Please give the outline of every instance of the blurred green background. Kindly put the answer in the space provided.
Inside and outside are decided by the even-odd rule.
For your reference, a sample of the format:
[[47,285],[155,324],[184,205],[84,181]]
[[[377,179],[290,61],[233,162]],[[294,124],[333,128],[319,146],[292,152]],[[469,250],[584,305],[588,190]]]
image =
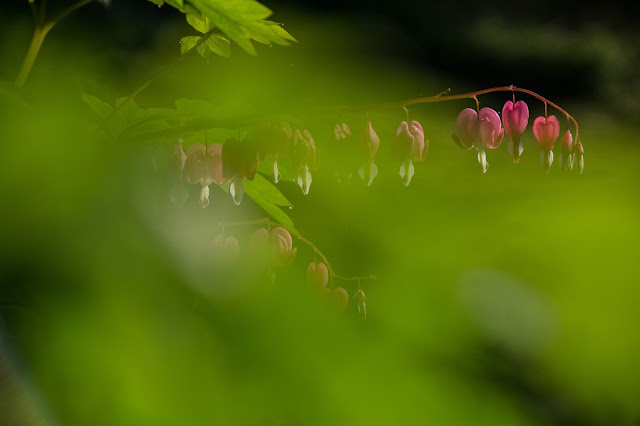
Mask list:
[[[197,204],[197,187],[182,210],[166,205],[167,189],[151,165],[156,146],[102,138],[93,114],[79,96],[84,91],[110,102],[127,94],[179,54],[178,38],[192,33],[178,12],[142,1],[114,2],[107,10],[94,3],[70,17],[50,34],[23,91],[10,87],[31,35],[27,2],[2,5],[0,47],[1,106],[0,123],[0,251],[0,425],[366,425],[631,425],[640,423],[639,247],[640,227],[638,89],[638,32],[612,4],[601,15],[569,5],[553,16],[532,7],[504,13],[501,3],[483,11],[413,3],[266,3],[300,43],[292,48],[259,46],[256,58],[233,46],[231,59],[215,58],[208,63],[194,56],[159,77],[135,99],[143,107],[172,107],[176,98],[200,98],[230,111],[258,111],[293,116],[293,124],[310,130],[318,146],[318,168],[307,197],[292,181],[277,184],[295,207],[288,211],[298,230],[324,252],[336,271],[345,276],[376,274],[377,280],[363,282],[369,305],[367,321],[357,320],[352,307],[342,316],[306,292],[305,271],[314,254],[298,240],[298,259],[271,284],[241,258],[236,266],[241,278],[221,276],[207,247],[221,221],[249,220],[266,216],[249,198],[238,208],[220,188],[212,188],[212,205],[202,210]],[[331,171],[334,160],[326,149],[334,123],[344,119],[357,134],[365,124],[364,114],[331,114],[314,107],[379,103],[435,94],[449,87],[456,93],[511,83],[534,90],[565,107],[579,121],[586,165],[583,175],[561,173],[557,159],[548,175],[540,164],[540,148],[529,131],[525,134],[523,159],[514,166],[504,145],[488,154],[489,172],[482,175],[473,152],[461,152],[450,139],[458,111],[474,104],[464,101],[413,106],[409,116],[420,121],[431,144],[425,163],[418,163],[411,186],[405,188],[389,155],[390,137],[405,114],[401,109],[369,113],[381,141],[377,177],[369,188],[356,179],[338,185]],[[500,110],[508,94],[481,96],[482,105]],[[238,228],[237,236],[244,254],[253,228]],[[527,97],[532,119],[543,113],[543,105]]]

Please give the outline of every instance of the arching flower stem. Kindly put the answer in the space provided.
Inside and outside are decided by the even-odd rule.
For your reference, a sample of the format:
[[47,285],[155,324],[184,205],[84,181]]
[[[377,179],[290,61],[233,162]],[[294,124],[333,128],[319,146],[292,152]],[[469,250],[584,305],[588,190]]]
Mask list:
[[499,92],[513,92],[515,100],[515,92],[525,93],[539,100],[545,104],[545,117],[547,114],[547,107],[550,106],[554,108],[565,116],[567,120],[573,123],[575,127],[576,141],[579,141],[579,126],[577,122],[566,110],[538,94],[530,90],[510,85],[489,88],[481,90],[455,95],[446,95],[450,90],[445,91],[433,96],[414,98],[406,100],[394,102],[377,104],[361,107],[353,107],[341,106],[333,109],[341,114],[344,111],[367,111],[383,109],[398,108],[404,108],[410,105],[425,103],[429,103],[449,101],[465,99],[475,99],[478,108],[479,107],[477,97],[485,94]]
[[337,274],[323,253],[310,241],[293,228],[284,225],[273,221],[267,218],[259,219],[247,221],[231,222],[222,222],[218,224],[223,230],[225,227],[236,226],[263,225],[269,227],[281,227],[287,230],[292,235],[296,237],[312,249],[315,254],[319,257],[326,266],[329,272],[331,287],[333,289],[333,278],[334,278],[344,281],[358,281],[358,285],[360,285],[360,280],[371,279],[376,279],[376,275],[347,277]]

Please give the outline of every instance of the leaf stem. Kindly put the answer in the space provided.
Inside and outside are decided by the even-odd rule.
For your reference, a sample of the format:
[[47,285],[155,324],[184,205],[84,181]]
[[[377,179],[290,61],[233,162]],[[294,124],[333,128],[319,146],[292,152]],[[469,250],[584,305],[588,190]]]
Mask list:
[[46,0],[42,0],[40,4],[40,10],[38,10],[35,0],[28,0],[32,13],[34,21],[34,31],[31,42],[26,55],[23,61],[15,81],[15,85],[20,88],[23,87],[31,71],[46,36],[54,26],[68,15],[79,8],[93,1],[94,0],[81,0],[71,5],[65,9],[48,21],[45,21],[46,17]]

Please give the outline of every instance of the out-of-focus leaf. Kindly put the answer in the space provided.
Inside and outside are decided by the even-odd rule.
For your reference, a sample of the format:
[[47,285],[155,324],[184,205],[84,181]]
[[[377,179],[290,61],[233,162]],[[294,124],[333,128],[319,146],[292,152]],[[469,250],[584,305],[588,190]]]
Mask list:
[[282,24],[267,20],[263,20],[264,24],[272,31],[278,36],[283,39],[288,40],[294,42],[299,42],[293,36],[282,27]]
[[[147,0],[159,6],[161,6],[165,3],[178,9],[182,11],[184,6],[184,4],[183,0]],[[106,0],[107,4],[111,0]],[[104,0],[100,0],[104,2],[106,1]]]
[[183,55],[194,47],[195,47],[201,37],[199,36],[186,36],[188,37],[184,37],[180,40],[181,48],[181,54],[184,54]]
[[[277,206],[260,195],[260,193],[256,192],[251,188],[245,185],[245,190],[247,195],[268,214],[277,222],[287,227],[294,229],[293,222],[286,213]],[[247,181],[243,182],[246,184]]]
[[268,201],[279,206],[289,207],[291,204],[275,185],[270,182],[260,174],[256,174],[254,180],[246,181],[245,184],[245,189],[248,194],[257,193]]
[[113,113],[114,109],[112,106],[107,103],[102,101],[96,97],[83,92],[81,96],[83,100],[100,118],[104,119]]

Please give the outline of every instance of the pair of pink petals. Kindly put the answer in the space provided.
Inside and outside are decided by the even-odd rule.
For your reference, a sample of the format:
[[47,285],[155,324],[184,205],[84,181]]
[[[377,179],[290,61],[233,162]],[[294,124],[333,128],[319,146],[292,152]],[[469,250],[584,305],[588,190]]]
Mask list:
[[222,145],[218,144],[212,144],[207,147],[201,144],[193,144],[187,151],[185,164],[183,174],[187,183],[201,183],[202,187],[200,197],[200,205],[204,208],[208,206],[209,202],[209,185],[215,183],[221,186],[226,180],[223,175],[222,150]]
[[401,122],[396,131],[395,144],[398,151],[401,157],[409,158],[413,161],[419,162],[424,161],[429,145],[429,141],[425,139],[423,128],[418,121],[413,120],[409,123],[406,121]]
[[533,125],[533,132],[535,137],[545,151],[550,151],[554,148],[555,143],[559,136],[560,126],[558,119],[553,115],[551,115],[546,118],[541,116],[535,119]]
[[504,135],[499,115],[495,110],[486,107],[477,112],[471,108],[467,108],[461,111],[456,120],[456,126],[458,134],[452,133],[452,137],[457,144],[464,149],[470,149],[474,146],[479,152],[486,148],[491,149],[496,149],[500,144]]
[[509,138],[508,151],[512,155],[514,163],[518,163],[523,150],[523,146],[520,140],[527,126],[529,117],[529,112],[528,107],[524,101],[520,100],[516,102],[508,101],[504,104],[502,111],[502,119],[505,132]]

